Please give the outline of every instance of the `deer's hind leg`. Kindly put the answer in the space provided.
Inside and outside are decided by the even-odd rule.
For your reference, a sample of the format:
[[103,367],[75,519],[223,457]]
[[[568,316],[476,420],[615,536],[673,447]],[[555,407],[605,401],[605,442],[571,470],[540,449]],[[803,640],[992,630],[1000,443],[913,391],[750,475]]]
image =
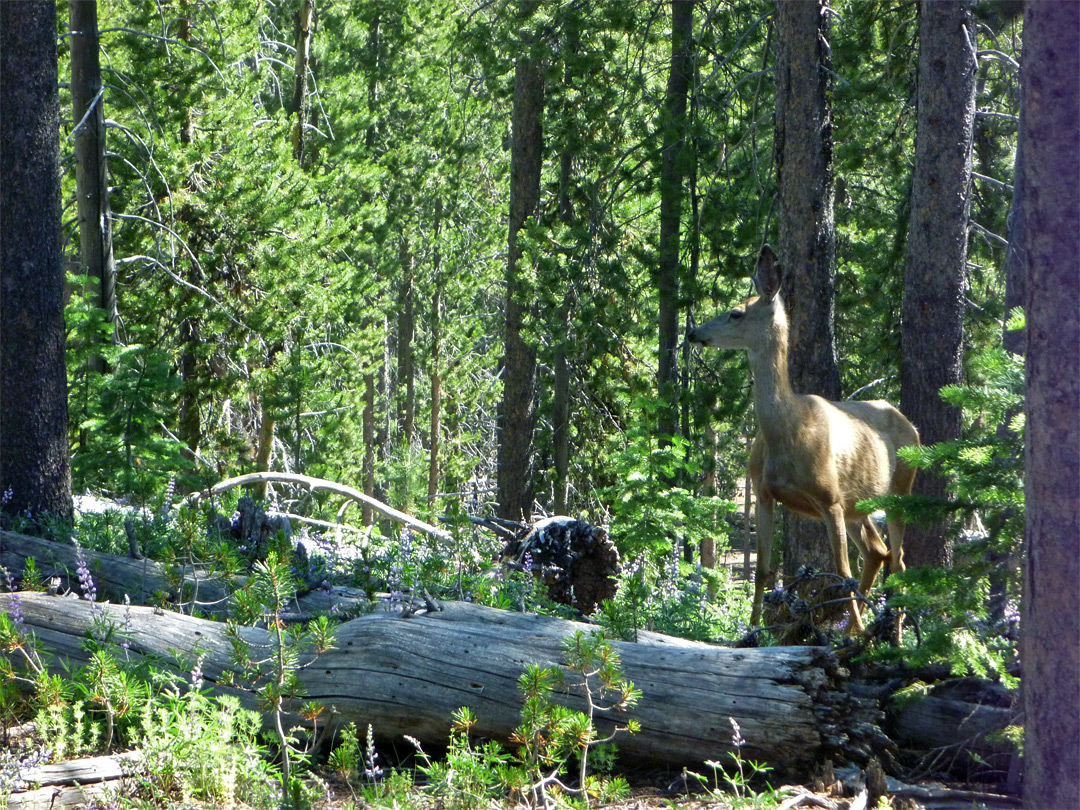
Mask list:
[[847,524],[848,532],[859,549],[863,562],[859,587],[862,594],[868,597],[876,577],[886,561],[890,558],[890,552],[873,523],[869,517],[864,517],[860,520],[851,521]]
[[[906,525],[900,516],[887,515],[888,535],[890,553],[889,574],[905,571],[906,567],[903,556],[903,541]],[[898,463],[891,483],[890,494],[899,495],[909,495],[913,488],[916,470],[901,460]]]

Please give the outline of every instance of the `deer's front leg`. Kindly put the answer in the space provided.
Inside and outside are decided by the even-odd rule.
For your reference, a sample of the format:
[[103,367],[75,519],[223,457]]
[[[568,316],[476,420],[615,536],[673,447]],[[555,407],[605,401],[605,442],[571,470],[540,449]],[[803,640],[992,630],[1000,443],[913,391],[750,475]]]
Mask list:
[[774,530],[775,499],[758,491],[756,509],[757,561],[755,576],[755,589],[751,619],[751,626],[760,626],[764,593],[767,586],[771,588],[775,582],[775,573],[772,562],[772,550]]
[[[851,579],[852,575],[847,550],[847,535],[843,508],[842,504],[835,504],[823,515],[832,549],[835,569],[838,574],[845,579]],[[864,628],[858,601],[853,597],[850,603],[851,622],[848,629],[848,635],[864,632]]]

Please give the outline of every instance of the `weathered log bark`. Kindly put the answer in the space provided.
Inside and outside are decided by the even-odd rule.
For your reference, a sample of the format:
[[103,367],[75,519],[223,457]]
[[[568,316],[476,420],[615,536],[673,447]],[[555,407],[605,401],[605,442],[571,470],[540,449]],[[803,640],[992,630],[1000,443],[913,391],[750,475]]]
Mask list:
[[10,810],[51,810],[62,807],[84,806],[93,803],[110,792],[121,793],[121,781],[138,770],[141,757],[140,752],[128,752],[122,754],[89,758],[29,768],[20,772],[19,777],[23,783],[39,785],[36,789],[15,792],[8,797],[6,807]]
[[[872,753],[887,754],[891,744],[878,729],[878,703],[854,697],[845,691],[844,674],[831,651],[823,648],[731,649],[644,633],[638,643],[615,642],[625,673],[644,693],[632,716],[642,724],[640,734],[620,736],[620,752],[629,761],[698,766],[706,759],[726,760],[732,748],[730,718],[737,720],[747,741],[741,755],[771,764],[781,773],[806,773],[828,757],[864,762]],[[298,673],[308,699],[332,708],[335,723],[371,724],[381,738],[395,738],[407,733],[431,745],[446,744],[452,711],[468,705],[477,715],[476,735],[506,741],[519,721],[521,703],[516,682],[526,663],[555,664],[562,660],[562,639],[578,630],[589,632],[595,627],[551,618],[512,613],[461,603],[449,603],[443,611],[405,619],[394,613],[372,614],[339,626],[335,649],[325,652]],[[130,629],[130,656],[155,656],[160,662],[205,653],[202,667],[206,684],[220,693],[236,694],[248,708],[257,706],[253,693],[223,685],[223,675],[232,668],[231,647],[222,624],[142,607],[96,606]],[[93,607],[87,602],[38,594],[21,594],[25,624],[59,660],[85,663],[83,642]],[[268,632],[245,627],[238,632],[254,647],[272,644]],[[582,708],[580,696],[567,695],[568,704]],[[601,730],[610,730],[611,722],[600,720]],[[11,598],[0,596],[0,609]]]
[[[193,599],[198,610],[214,615],[227,613],[228,590],[222,581],[210,578],[206,572],[189,567],[172,570],[168,566],[146,559],[139,560],[123,556],[83,550],[83,555],[101,593],[119,601],[127,594],[133,603],[178,603],[180,580],[184,582],[183,600],[188,604]],[[47,580],[53,576],[61,576],[61,590],[68,590],[78,579],[75,546],[6,531],[0,531],[0,564],[20,579],[27,560],[34,557],[38,572]]]
[[[165,604],[181,610],[219,617],[227,616],[232,603],[231,592],[246,583],[246,577],[236,577],[229,583],[211,576],[209,571],[188,566],[170,566],[149,560],[84,550],[83,554],[99,592],[99,598],[120,602],[127,596],[133,604]],[[38,571],[47,581],[55,575],[61,578],[59,592],[74,590],[77,579],[76,548],[71,545],[0,530],[0,564],[21,581],[28,558],[34,558]],[[370,602],[366,595],[356,589],[335,587],[330,590],[316,590],[298,598],[291,607],[301,614],[337,611],[344,613],[366,609]],[[178,592],[183,581],[182,594]]]

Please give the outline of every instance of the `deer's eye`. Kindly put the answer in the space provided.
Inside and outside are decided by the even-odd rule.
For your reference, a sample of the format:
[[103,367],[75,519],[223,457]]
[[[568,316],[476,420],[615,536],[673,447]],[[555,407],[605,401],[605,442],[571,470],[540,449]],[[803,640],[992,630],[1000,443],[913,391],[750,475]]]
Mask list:
[[729,320],[735,321],[740,319],[744,316],[744,311],[740,310],[732,310],[729,314]]

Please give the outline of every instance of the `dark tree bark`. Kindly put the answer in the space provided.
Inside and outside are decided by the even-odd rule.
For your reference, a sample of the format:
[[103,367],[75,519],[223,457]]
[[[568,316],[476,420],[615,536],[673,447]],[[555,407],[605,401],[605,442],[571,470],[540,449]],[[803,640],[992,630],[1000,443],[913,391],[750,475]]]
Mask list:
[[51,513],[70,520],[73,510],[68,443],[68,422],[63,299],[64,274],[61,259],[61,205],[59,151],[59,113],[55,3],[0,2],[0,313],[0,491],[7,500],[2,509],[7,512]]
[[[89,278],[95,293],[96,305],[104,311],[115,341],[117,306],[115,291],[116,271],[113,252],[105,148],[106,138],[100,66],[96,0],[69,0],[69,21],[71,32],[71,86],[73,121],[77,126],[74,136],[80,256],[83,271]],[[105,361],[99,357],[94,361],[98,372],[105,370]]]
[[660,186],[660,229],[657,273],[659,318],[658,388],[660,400],[657,429],[663,444],[666,437],[677,434],[680,391],[678,372],[679,320],[680,229],[683,192],[683,155],[686,143],[687,124],[687,100],[692,74],[693,20],[693,0],[671,0],[672,23],[670,68],[663,112],[664,120]]
[[[527,220],[536,213],[539,205],[543,146],[542,122],[545,92],[543,63],[537,55],[528,52],[529,44],[525,43],[516,65],[512,119],[511,175],[505,317],[505,352],[502,365],[503,393],[498,422],[497,482],[500,517],[518,521],[531,515],[533,498],[531,481],[535,414],[536,353],[522,335],[526,305],[522,298],[518,276],[522,252],[518,239],[519,232]],[[531,13],[532,4],[528,4],[523,14]]]
[[1080,572],[1077,540],[1080,536],[1080,308],[1077,303],[1080,214],[1077,179],[1080,174],[1080,100],[1078,96],[1080,3],[1028,3],[1024,22],[1022,138],[1023,210],[1024,249],[1027,260],[1027,405],[1026,492],[1028,553],[1026,557],[1022,652],[1026,717],[1024,805],[1033,809],[1080,807],[1080,702],[1080,599],[1077,588]]
[[[787,271],[782,294],[788,311],[791,348],[789,358],[792,386],[797,393],[816,394],[830,400],[841,400],[840,381],[834,341],[834,227],[830,58],[827,46],[830,30],[827,0],[781,0],[777,5],[778,52],[776,70],[777,105],[775,142],[779,191],[779,256]],[[820,570],[832,570],[835,562],[823,523],[786,513],[787,538],[783,560],[784,578],[793,577],[800,566],[808,564]]]
[[[970,0],[923,0],[919,7],[918,110],[916,154],[911,193],[911,215],[902,314],[901,411],[917,426],[923,445],[960,438],[961,412],[940,398],[941,387],[961,382],[963,342],[963,288],[966,276],[967,229],[969,220],[976,77],[975,28]],[[910,525],[905,536],[905,556],[909,565],[947,565],[952,557],[944,523],[926,527]],[[915,482],[915,494],[943,497],[948,493],[944,478],[921,471]]]

